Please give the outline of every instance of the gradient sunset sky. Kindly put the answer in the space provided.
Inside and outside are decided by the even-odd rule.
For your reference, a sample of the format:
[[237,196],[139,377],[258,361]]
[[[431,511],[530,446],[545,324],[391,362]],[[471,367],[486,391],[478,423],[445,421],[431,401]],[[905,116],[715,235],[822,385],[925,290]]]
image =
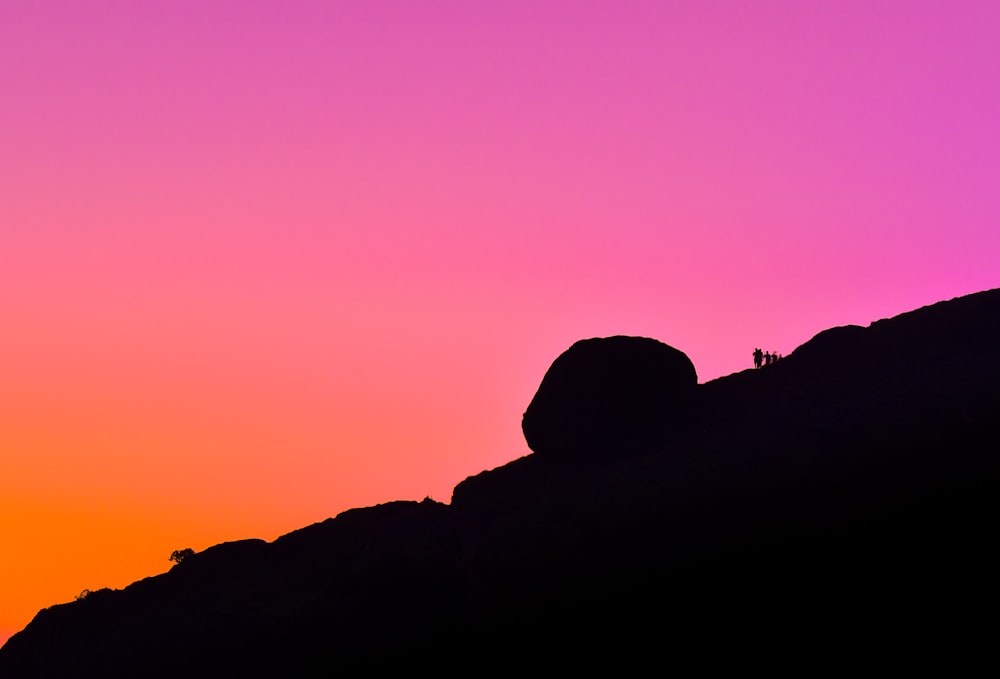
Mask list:
[[823,328],[863,323],[1000,284],[1000,3],[907,1],[411,2],[83,1],[5,0],[0,12],[0,643],[48,605],[68,601],[85,588],[118,587],[168,569],[171,550],[251,537],[269,539],[356,506],[429,496],[444,502],[461,479],[528,453],[519,419],[550,362],[578,338],[623,334],[654,336],[689,354],[702,382],[749,367],[754,346],[787,354]]

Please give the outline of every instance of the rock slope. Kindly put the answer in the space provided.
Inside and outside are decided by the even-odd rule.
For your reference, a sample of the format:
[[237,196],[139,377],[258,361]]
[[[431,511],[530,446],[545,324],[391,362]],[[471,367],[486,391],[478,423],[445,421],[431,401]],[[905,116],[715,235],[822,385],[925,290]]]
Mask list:
[[[778,363],[693,387],[669,407],[639,408],[639,420],[616,420],[620,438],[600,439],[606,454],[536,453],[465,480],[456,487],[451,504],[398,502],[348,512],[267,543],[253,540],[222,544],[190,557],[162,575],[42,611],[0,650],[0,677],[234,676],[238,672],[320,677],[353,670],[457,666],[477,671],[497,665],[583,669],[602,659],[618,667],[679,666],[682,660],[745,666],[752,660],[816,669],[839,661],[924,662],[938,649],[953,662],[991,653],[992,633],[981,621],[998,605],[995,554],[1000,427],[1000,289],[933,305],[864,327],[835,328],[821,333]],[[633,428],[657,433],[633,446]],[[548,423],[542,418],[535,433],[544,440]],[[551,426],[574,426],[563,414]]]

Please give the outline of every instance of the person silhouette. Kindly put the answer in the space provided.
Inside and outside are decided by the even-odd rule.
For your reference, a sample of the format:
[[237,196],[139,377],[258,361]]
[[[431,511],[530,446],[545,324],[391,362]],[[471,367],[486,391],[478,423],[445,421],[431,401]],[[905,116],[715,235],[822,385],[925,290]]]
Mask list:
[[754,366],[756,370],[757,369],[761,368],[763,359],[763,351],[759,348],[755,348],[753,355]]

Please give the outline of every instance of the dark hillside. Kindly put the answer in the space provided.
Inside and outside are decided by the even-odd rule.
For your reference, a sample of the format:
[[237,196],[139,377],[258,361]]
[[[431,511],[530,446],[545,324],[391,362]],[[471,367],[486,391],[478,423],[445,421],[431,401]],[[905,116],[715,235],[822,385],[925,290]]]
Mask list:
[[[232,676],[237,672],[326,677],[346,668],[446,666],[465,657],[483,664],[554,661],[563,669],[586,667],[596,659],[667,664],[694,658],[706,663],[745,664],[749,659],[806,657],[811,668],[875,653],[898,668],[939,652],[966,659],[991,652],[993,642],[980,619],[998,609],[996,531],[1000,440],[1000,289],[929,306],[864,328],[854,326],[823,331],[778,363],[697,386],[677,413],[657,411],[670,430],[617,450],[533,454],[459,483],[450,504],[399,502],[350,511],[267,543],[252,540],[220,545],[190,557],[163,575],[42,611],[0,650],[0,677]],[[555,441],[544,419],[530,423],[537,440]]]

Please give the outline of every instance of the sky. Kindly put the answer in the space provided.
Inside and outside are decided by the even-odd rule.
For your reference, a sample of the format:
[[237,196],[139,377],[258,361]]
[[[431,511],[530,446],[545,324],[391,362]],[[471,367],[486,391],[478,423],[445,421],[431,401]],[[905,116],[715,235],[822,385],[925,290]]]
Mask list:
[[252,537],[270,539],[353,507],[429,496],[445,503],[461,479],[527,454],[519,419],[551,361],[578,339],[619,334],[653,336],[689,354],[703,382],[750,367],[754,347],[786,354],[826,327],[877,320],[944,299],[1000,286],[1000,12],[996,2],[596,1],[415,2],[89,1],[4,0],[0,5],[0,568],[0,642],[26,625],[39,609],[71,600],[84,589],[117,588],[168,569],[172,550]]

